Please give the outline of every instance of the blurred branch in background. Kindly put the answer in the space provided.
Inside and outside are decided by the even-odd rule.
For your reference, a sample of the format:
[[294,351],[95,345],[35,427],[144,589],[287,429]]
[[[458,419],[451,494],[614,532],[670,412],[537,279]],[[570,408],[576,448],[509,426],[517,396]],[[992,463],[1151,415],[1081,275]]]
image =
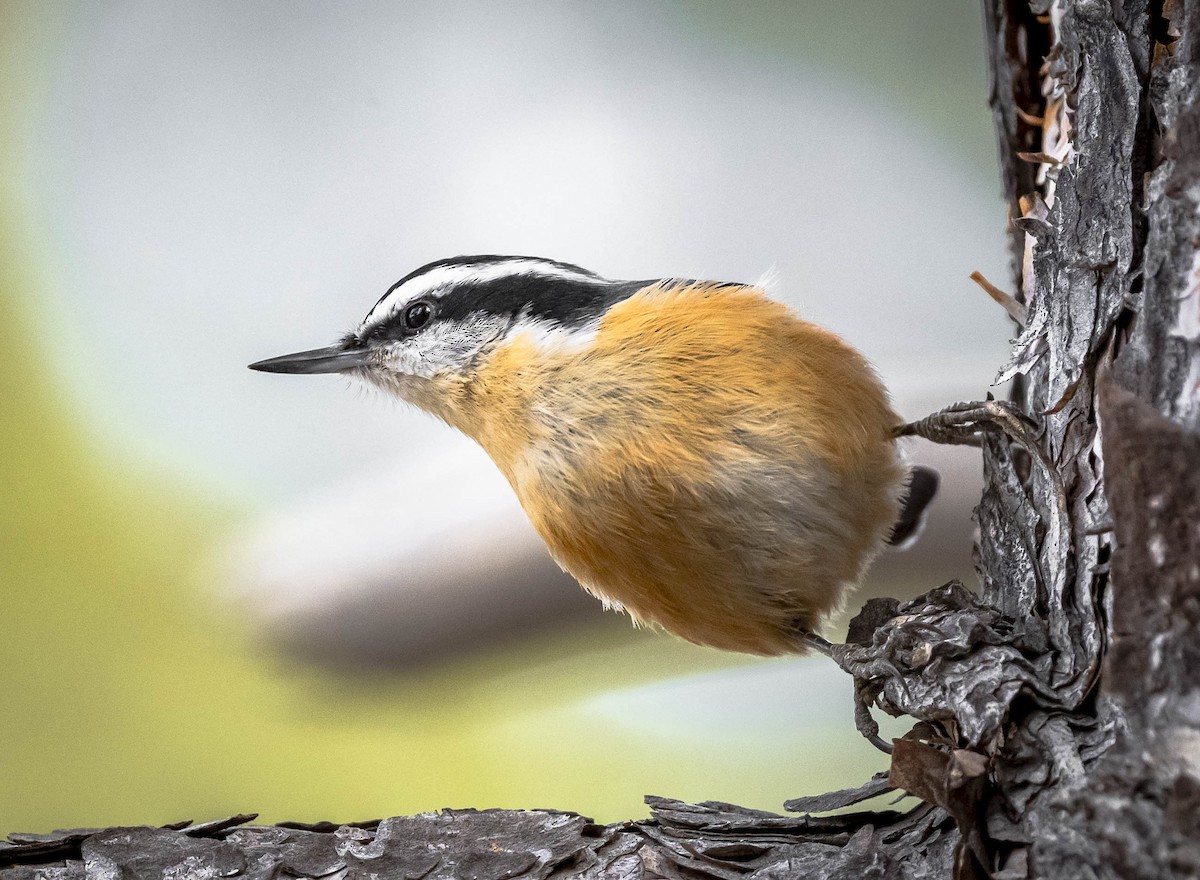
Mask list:
[[[503,478],[483,455],[429,456],[417,474],[407,462],[346,481],[301,504],[269,514],[256,528],[249,528],[224,570],[230,598],[255,614],[263,629],[295,658],[349,671],[407,669],[445,662],[549,631],[600,625],[616,639],[631,628],[626,617],[608,614],[552,561]],[[912,595],[929,578],[968,571],[976,477],[972,453],[927,445],[920,447],[920,460],[944,473],[949,488],[934,509],[922,539],[908,552],[889,551],[877,562],[859,596]]]

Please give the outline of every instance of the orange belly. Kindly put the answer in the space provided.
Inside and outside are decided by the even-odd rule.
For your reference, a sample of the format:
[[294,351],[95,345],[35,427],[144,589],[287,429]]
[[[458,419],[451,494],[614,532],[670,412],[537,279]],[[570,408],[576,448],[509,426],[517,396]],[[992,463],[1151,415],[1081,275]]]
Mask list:
[[863,358],[846,344],[750,288],[701,286],[688,288],[654,286],[609,309],[589,346],[554,348],[530,339],[496,351],[457,405],[455,423],[481,443],[506,475],[555,558],[590,591],[644,623],[656,625],[697,643],[756,654],[800,652],[796,629],[814,629],[856,583],[895,522],[905,470],[890,431],[899,422],[877,377]]

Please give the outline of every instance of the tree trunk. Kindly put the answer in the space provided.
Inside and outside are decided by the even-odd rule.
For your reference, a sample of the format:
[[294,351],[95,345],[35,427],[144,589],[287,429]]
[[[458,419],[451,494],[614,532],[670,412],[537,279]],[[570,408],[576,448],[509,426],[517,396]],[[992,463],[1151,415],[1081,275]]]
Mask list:
[[[790,802],[788,817],[711,803],[695,806],[651,798],[652,820],[603,826],[567,812],[449,811],[352,826],[255,827],[244,817],[183,829],[116,829],[17,836],[0,853],[0,880],[55,867],[59,876],[207,876],[324,876],[335,871],[384,877],[704,877],[1055,878],[1200,876],[1200,104],[1200,0],[983,0],[1003,185],[1011,210],[1016,314],[1025,321],[1008,368],[1017,412],[996,404],[956,412],[954,438],[981,437],[986,487],[978,509],[980,596],[952,582],[908,603],[868,602],[836,659],[853,677],[860,729],[871,731],[870,706],[915,719],[917,725],[895,745],[891,771],[856,790]],[[923,799],[915,810],[811,815],[849,806],[898,787]]]

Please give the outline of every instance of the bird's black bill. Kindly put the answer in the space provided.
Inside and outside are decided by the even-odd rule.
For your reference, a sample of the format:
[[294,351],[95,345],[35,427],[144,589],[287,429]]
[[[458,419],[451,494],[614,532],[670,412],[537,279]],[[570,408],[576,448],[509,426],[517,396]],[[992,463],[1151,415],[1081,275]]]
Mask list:
[[369,365],[367,348],[344,349],[337,346],[285,355],[260,361],[249,365],[250,369],[264,372],[302,374],[335,373]]

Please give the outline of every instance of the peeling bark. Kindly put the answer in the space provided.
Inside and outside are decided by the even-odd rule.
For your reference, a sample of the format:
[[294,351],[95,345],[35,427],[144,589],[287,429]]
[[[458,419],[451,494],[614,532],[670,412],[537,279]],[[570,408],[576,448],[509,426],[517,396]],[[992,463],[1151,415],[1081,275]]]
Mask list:
[[[0,880],[22,877],[240,877],[925,878],[1064,878],[1200,876],[1200,182],[1200,0],[983,0],[1004,195],[1010,205],[1014,284],[1027,316],[1003,375],[1016,378],[1013,400],[1031,419],[979,421],[986,486],[978,508],[980,594],[952,582],[907,603],[868,602],[835,657],[852,676],[860,729],[872,730],[872,708],[915,719],[913,730],[895,744],[891,770],[856,789],[788,802],[791,817],[715,803],[692,805],[650,797],[651,820],[602,826],[569,812],[448,811],[346,826],[251,826],[245,816],[197,827],[104,829],[13,836],[0,847]],[[909,812],[860,810],[825,816],[897,788],[923,800]]]

